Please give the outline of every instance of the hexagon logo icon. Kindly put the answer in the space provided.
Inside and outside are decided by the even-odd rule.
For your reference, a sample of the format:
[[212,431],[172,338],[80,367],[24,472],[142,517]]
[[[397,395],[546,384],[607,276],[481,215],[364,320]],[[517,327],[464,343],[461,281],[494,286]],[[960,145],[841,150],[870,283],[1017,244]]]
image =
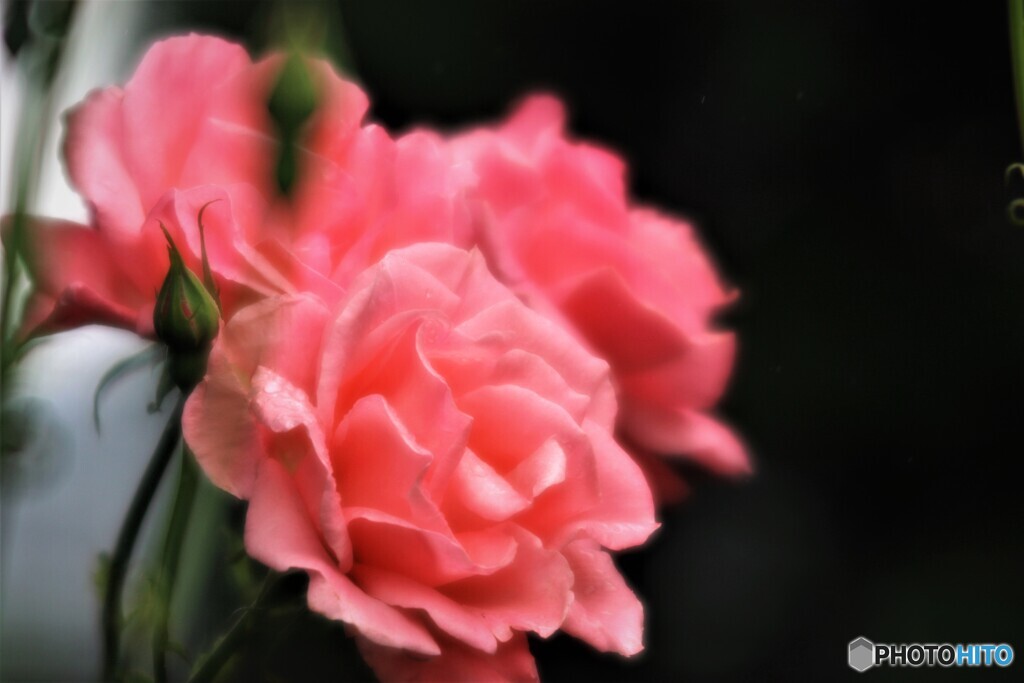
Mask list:
[[859,672],[863,672],[874,666],[874,643],[863,637],[859,637],[850,642],[848,648],[848,662],[850,667]]

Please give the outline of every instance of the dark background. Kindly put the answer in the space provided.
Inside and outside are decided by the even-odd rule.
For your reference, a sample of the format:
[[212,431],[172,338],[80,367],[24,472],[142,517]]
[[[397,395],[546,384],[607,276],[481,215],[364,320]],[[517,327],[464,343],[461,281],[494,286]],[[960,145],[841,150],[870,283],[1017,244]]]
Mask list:
[[[1018,464],[1024,452],[1024,228],[1009,224],[1005,207],[1024,192],[1024,180],[1004,183],[1006,165],[1021,159],[1014,106],[1005,4],[965,2],[954,12],[934,3],[850,2],[487,2],[341,2],[330,17],[330,46],[371,94],[374,118],[398,131],[419,123],[450,128],[499,117],[518,96],[540,86],[566,97],[575,134],[604,142],[629,159],[635,196],[696,219],[710,252],[743,295],[725,321],[738,331],[742,348],[731,389],[720,410],[749,441],[757,472],[748,482],[717,481],[693,472],[694,491],[687,502],[663,513],[664,529],[646,549],[621,557],[620,565],[648,605],[647,652],[633,661],[602,655],[566,637],[532,643],[544,680],[827,680],[857,676],[846,665],[846,643],[861,634],[877,642],[1009,642],[1024,659],[1024,514]],[[266,47],[270,12],[263,3],[164,3],[150,5],[151,35],[187,29],[209,30],[243,39],[258,53]],[[991,678],[997,671],[921,670],[867,672],[872,679]],[[301,665],[324,673],[306,651]],[[1020,673],[1018,660],[1001,678]]]

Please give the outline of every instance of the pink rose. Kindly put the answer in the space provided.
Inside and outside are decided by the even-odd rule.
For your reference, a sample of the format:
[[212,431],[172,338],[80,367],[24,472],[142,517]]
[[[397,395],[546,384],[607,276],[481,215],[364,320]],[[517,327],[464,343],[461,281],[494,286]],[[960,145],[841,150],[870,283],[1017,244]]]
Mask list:
[[371,665],[387,680],[531,680],[537,677],[524,634],[550,635],[560,628],[604,650],[630,655],[642,650],[642,607],[616,569],[607,551],[640,545],[655,528],[651,494],[638,467],[611,437],[616,405],[607,367],[552,321],[530,310],[490,274],[481,256],[442,244],[422,244],[392,252],[357,278],[333,312],[312,296],[275,297],[244,309],[228,322],[211,353],[208,375],[189,400],[183,420],[185,437],[211,480],[249,503],[245,534],[249,554],[277,570],[300,569],[310,573],[309,607],[350,626]]
[[619,428],[638,453],[683,454],[716,471],[727,473],[747,472],[749,464],[745,449],[731,431],[707,413],[721,397],[734,362],[735,336],[714,329],[713,315],[732,298],[723,288],[690,225],[647,208],[630,206],[624,186],[624,163],[614,154],[589,144],[570,142],[564,137],[564,107],[553,97],[533,96],[497,129],[480,128],[452,139],[454,158],[471,163],[476,177],[469,194],[478,201],[478,241],[494,272],[535,308],[563,321],[611,365],[620,403]]
[[213,272],[221,291],[225,317],[244,305],[270,295],[312,291],[331,302],[342,294],[337,284],[380,258],[387,249],[427,239],[451,240],[468,231],[467,215],[456,197],[458,171],[442,157],[443,143],[435,136],[421,131],[394,141],[381,127],[361,123],[369,102],[358,87],[339,78],[324,61],[305,62],[318,92],[318,108],[303,130],[297,184],[289,201],[279,195],[273,181],[277,150],[274,125],[267,112],[267,100],[285,61],[279,54],[253,64],[243,48],[216,38],[191,35],[154,43],[125,87],[96,91],[68,114],[64,148],[70,180],[85,198],[94,219],[88,227],[62,221],[39,221],[33,232],[37,290],[27,313],[26,331],[54,331],[93,322],[129,328],[149,337],[154,299],[169,266],[161,222],[167,227],[192,269],[199,269],[200,244],[197,218],[203,205],[206,241]]

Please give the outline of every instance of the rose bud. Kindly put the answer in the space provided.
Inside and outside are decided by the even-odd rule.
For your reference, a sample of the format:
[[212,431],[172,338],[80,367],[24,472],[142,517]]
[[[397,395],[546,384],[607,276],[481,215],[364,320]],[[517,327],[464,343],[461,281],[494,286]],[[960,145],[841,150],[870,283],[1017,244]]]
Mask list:
[[219,330],[219,308],[216,302],[201,280],[185,265],[172,239],[166,230],[170,263],[168,271],[157,297],[153,320],[156,336],[168,346],[170,374],[176,385],[187,391],[193,387],[202,379],[210,347]]

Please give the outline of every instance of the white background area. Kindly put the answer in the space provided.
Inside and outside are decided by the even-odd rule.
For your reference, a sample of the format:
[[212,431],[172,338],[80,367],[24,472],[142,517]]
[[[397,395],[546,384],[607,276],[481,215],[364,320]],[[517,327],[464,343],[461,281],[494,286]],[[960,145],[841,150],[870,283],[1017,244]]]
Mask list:
[[[9,681],[68,681],[96,679],[100,658],[99,606],[92,579],[98,553],[110,550],[131,497],[173,402],[173,395],[165,403],[164,414],[147,414],[157,376],[146,367],[110,388],[102,404],[102,432],[97,434],[92,421],[92,398],[99,378],[118,360],[143,348],[146,344],[129,333],[94,327],[57,335],[31,353],[23,364],[18,395],[39,398],[51,409],[43,411],[44,433],[35,452],[30,450],[19,465],[18,488],[8,479],[3,486],[0,555],[0,673]],[[97,87],[122,83],[134,68],[133,37],[142,17],[139,2],[86,2],[79,8],[58,91],[34,214],[86,221],[88,211],[68,184],[58,152],[63,132],[61,113]],[[0,212],[10,213],[13,175],[11,166],[20,105],[25,88],[24,76],[4,53],[0,97]]]

